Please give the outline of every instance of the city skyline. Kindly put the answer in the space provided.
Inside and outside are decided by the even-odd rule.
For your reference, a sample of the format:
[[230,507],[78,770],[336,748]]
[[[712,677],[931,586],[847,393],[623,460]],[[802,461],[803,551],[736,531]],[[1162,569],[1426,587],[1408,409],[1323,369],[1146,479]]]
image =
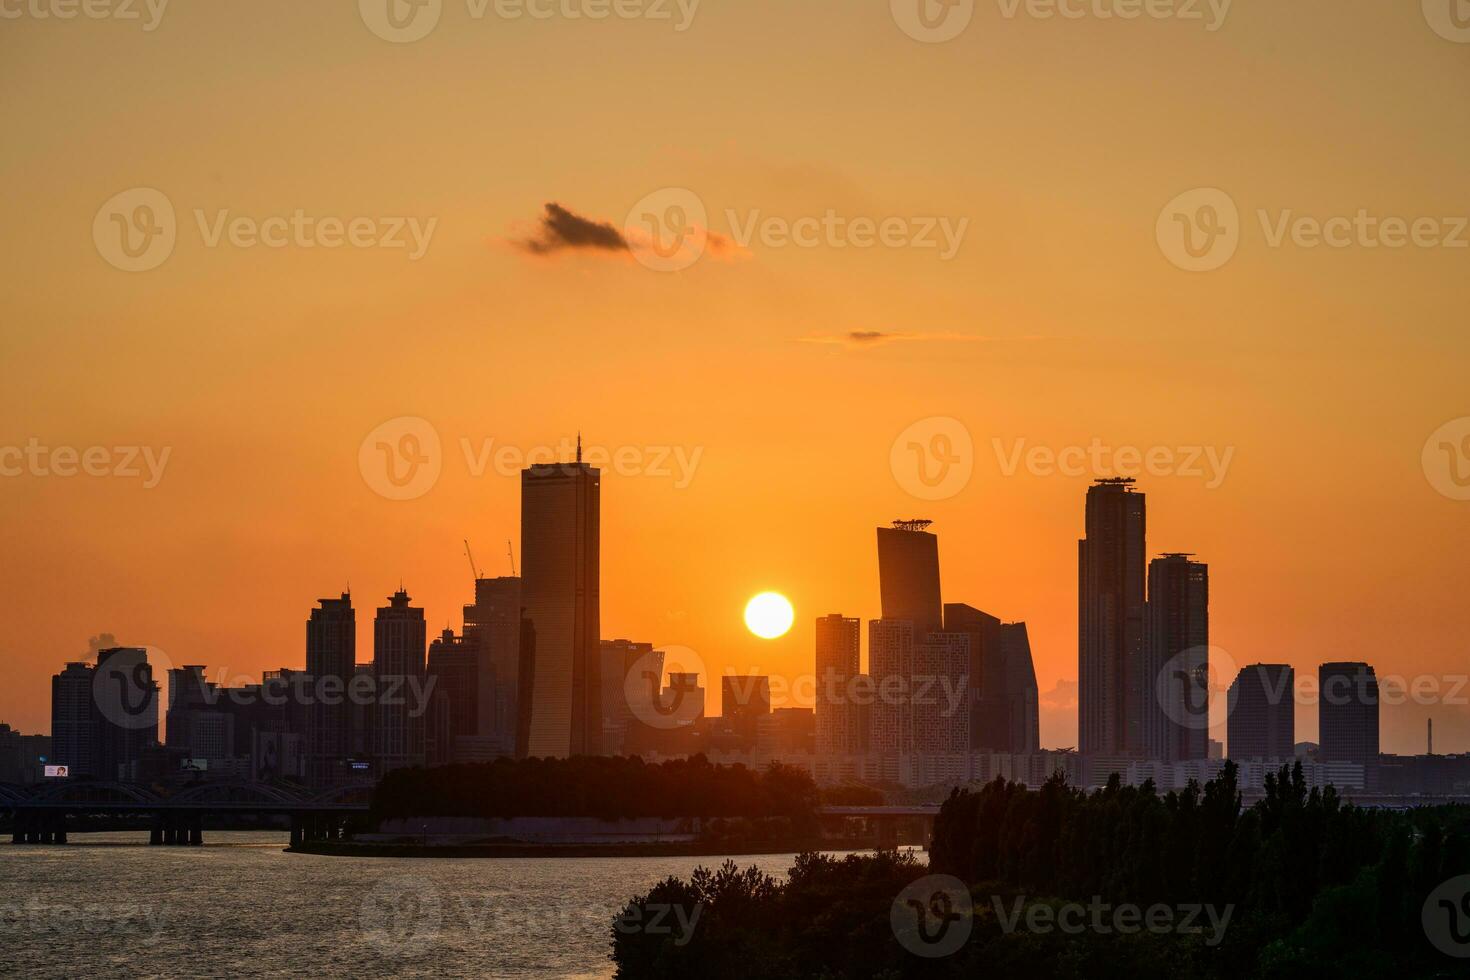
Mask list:
[[[907,625],[907,637],[894,631],[899,621],[879,615],[866,621],[866,627],[858,630],[857,648],[862,666],[873,672],[874,637],[885,636],[885,642],[877,647],[883,670],[897,669],[892,664],[926,664],[924,672],[911,665],[901,669],[934,676],[935,665],[948,656],[957,664],[967,660],[966,675],[958,680],[975,688],[971,694],[964,734],[954,737],[972,747],[1033,744],[1024,727],[1042,722],[1042,712],[1030,707],[997,706],[993,695],[985,711],[980,710],[979,691],[987,681],[971,681],[969,671],[980,666],[993,687],[996,665],[1020,651],[1029,663],[1032,654],[1026,639],[1027,623],[1007,624],[966,604],[944,602],[940,590],[940,551],[929,520],[902,520],[878,528],[879,593],[889,598],[892,613],[921,618],[934,628],[934,642],[947,641],[951,654],[919,647],[925,636]],[[464,603],[463,634],[455,635],[450,625],[431,647],[424,634],[424,610],[408,608],[409,598],[401,583],[374,621],[373,662],[351,663],[356,634],[350,593],[344,593],[340,599],[320,599],[308,622],[305,661],[309,675],[313,664],[323,673],[349,680],[353,673],[375,665],[384,642],[385,614],[390,622],[406,613],[416,617],[416,644],[432,664],[435,649],[444,654],[464,643],[467,657],[482,664],[469,675],[478,687],[474,724],[457,726],[455,737],[478,736],[482,741],[477,753],[514,752],[531,755],[529,728],[512,737],[505,730],[515,720],[507,715],[520,715],[522,727],[531,723],[527,708],[535,703],[534,693],[521,691],[517,705],[506,704],[507,686],[494,680],[496,670],[524,670],[534,659],[533,649],[516,653],[505,645],[512,636],[522,645],[535,630],[510,621],[512,607],[505,600],[520,601],[521,577],[482,578],[471,557],[476,602]],[[1222,714],[1220,706],[1229,703],[1219,697],[1228,688],[1234,698],[1236,659],[1226,654],[1225,663],[1214,666],[1231,672],[1229,676],[1215,676],[1210,688],[1201,688],[1199,696],[1207,701],[1212,725],[1204,730],[1184,716],[1192,710],[1187,706],[1163,707],[1180,693],[1166,697],[1158,681],[1146,681],[1160,673],[1165,660],[1178,668],[1176,655],[1197,657],[1198,664],[1204,661],[1203,652],[1210,644],[1209,626],[1208,567],[1185,553],[1167,553],[1148,562],[1148,590],[1142,595],[1148,600],[1163,593],[1160,602],[1144,601],[1138,617],[1137,664],[1145,676],[1146,700],[1132,721],[1139,743],[1133,747],[1093,748],[1092,755],[1128,755],[1165,760],[1205,759],[1209,754],[1208,743],[1211,738],[1229,744],[1224,735],[1228,727],[1228,711]],[[534,487],[552,487],[543,480],[552,479],[557,487],[571,486],[550,491],[570,513],[592,514],[590,529],[592,554],[596,555],[598,514],[597,492],[600,481],[598,470],[576,460],[556,464],[533,466],[524,471],[524,481]],[[1094,482],[1087,492],[1086,521],[1092,522],[1096,500],[1107,501],[1105,510],[1098,510],[1098,528],[1116,525],[1120,515],[1133,514],[1121,519],[1137,521],[1137,540],[1123,549],[1137,557],[1136,565],[1147,557],[1142,520],[1144,493],[1135,488],[1133,480],[1102,479]],[[352,755],[347,732],[331,733],[334,726],[325,721],[335,709],[313,703],[307,710],[311,722],[306,732],[307,758],[318,759],[324,750],[311,747],[324,743],[340,760]],[[792,679],[761,667],[717,671],[706,661],[707,672],[696,675],[702,691],[722,691],[720,716],[727,716],[723,697],[731,688],[720,679],[743,675]],[[1388,728],[1402,707],[1386,700],[1384,712],[1375,712],[1373,744],[1378,745],[1380,727]],[[589,694],[597,703],[592,710],[607,711],[609,682],[594,678]],[[523,520],[544,526],[553,519],[542,503],[533,503],[528,510],[523,505]],[[823,652],[816,638],[805,674],[814,677],[814,686],[820,683]],[[400,746],[410,760],[432,758],[432,750],[421,730],[416,737],[420,740],[412,749]],[[802,707],[809,709],[821,702],[820,695],[802,701],[789,698],[772,702],[768,692],[765,703],[774,708]],[[221,686],[256,680],[218,672],[229,668],[217,667],[212,679],[206,664],[202,680],[218,680]],[[1086,605],[1088,554],[1085,538],[1080,551],[1083,574],[1079,582],[1078,601]],[[558,547],[569,556],[589,546],[575,544],[576,535],[561,534]],[[591,651],[594,671],[606,660],[608,643],[621,642],[599,637],[600,650]],[[865,719],[865,724],[876,725],[876,731],[889,730],[894,723],[878,708],[876,716]],[[996,725],[1023,725],[1000,743],[994,741]],[[1293,705],[1295,714],[1306,708],[1321,716],[1317,702],[1296,698]],[[374,731],[369,737],[375,741],[370,750],[376,755],[389,756],[376,742],[384,737],[384,731]],[[1078,658],[1085,657],[1088,646],[1086,633],[1079,634]],[[417,667],[408,669],[423,678],[427,659],[420,653]],[[1048,742],[1044,734],[1035,744],[1039,748],[1059,748],[1064,743]],[[1445,742],[1441,728],[1441,751],[1459,751],[1453,742]],[[669,645],[640,642],[636,647],[662,650]],[[319,778],[324,763],[317,761],[308,763]],[[594,722],[599,733],[607,731],[609,725],[599,718]],[[818,630],[831,616],[811,617]],[[1453,677],[1442,679],[1453,701]],[[1018,674],[1009,683],[1035,685]],[[1411,754],[1417,750],[1421,742],[1401,747]],[[1311,733],[1313,726],[1300,726],[1294,719],[1292,727]],[[1137,504],[1134,508],[1117,509],[1117,502]],[[583,481],[587,481],[591,492],[575,489]],[[1010,630],[1018,630],[1013,639],[1001,640]],[[441,760],[448,758],[448,749],[440,746]],[[1320,661],[1309,669],[1328,666],[1330,661]],[[844,622],[864,623],[861,616]],[[175,663],[165,653],[166,667]],[[343,675],[340,671],[345,664],[353,664]],[[869,642],[862,644],[862,633],[868,634]],[[507,685],[513,691],[516,685],[512,679]],[[566,593],[569,600],[579,590]],[[386,635],[392,637],[396,633],[390,628]],[[1394,751],[1385,744],[1382,751]]]

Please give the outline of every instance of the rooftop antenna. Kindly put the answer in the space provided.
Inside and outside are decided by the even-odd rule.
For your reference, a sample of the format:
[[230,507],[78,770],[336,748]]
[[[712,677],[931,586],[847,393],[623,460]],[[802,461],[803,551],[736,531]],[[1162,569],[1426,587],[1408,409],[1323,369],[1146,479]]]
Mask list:
[[465,551],[472,569],[475,580],[479,580],[481,576],[475,563],[468,539],[464,539]]
[[511,539],[507,539],[507,551],[510,562],[512,577],[516,577],[516,568]]
[[583,456],[582,451],[582,438],[579,430],[577,438],[577,453],[576,462],[580,464],[582,461]]
[[892,522],[892,526],[896,529],[904,531],[923,531],[932,525],[933,521],[926,519],[900,519]]

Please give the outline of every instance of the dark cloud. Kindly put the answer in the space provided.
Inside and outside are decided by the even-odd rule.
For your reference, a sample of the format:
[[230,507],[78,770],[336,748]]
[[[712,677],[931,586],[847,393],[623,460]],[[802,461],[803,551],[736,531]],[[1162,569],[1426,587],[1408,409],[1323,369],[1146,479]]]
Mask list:
[[534,255],[546,255],[566,250],[585,250],[609,252],[630,252],[630,246],[623,233],[610,223],[595,221],[577,214],[554,202],[545,204],[545,211],[536,235],[514,243]]

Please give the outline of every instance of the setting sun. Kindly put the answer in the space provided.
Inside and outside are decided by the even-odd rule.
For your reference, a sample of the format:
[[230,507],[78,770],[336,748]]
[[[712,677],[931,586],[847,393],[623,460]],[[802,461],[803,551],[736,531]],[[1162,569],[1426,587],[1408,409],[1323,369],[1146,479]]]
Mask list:
[[766,639],[776,639],[786,634],[794,623],[794,610],[789,600],[783,595],[773,592],[766,592],[753,597],[745,607],[745,622],[750,631],[757,636]]

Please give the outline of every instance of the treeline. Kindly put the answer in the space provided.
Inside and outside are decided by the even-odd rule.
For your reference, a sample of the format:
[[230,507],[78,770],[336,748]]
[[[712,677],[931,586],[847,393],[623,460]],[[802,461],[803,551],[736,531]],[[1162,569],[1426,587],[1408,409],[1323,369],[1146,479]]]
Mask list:
[[[1083,793],[1057,778],[1036,791],[1000,779],[978,791],[954,791],[940,810],[928,868],[890,854],[835,861],[803,856],[787,883],[730,867],[683,882],[671,878],[631,903],[625,917],[658,902],[705,901],[698,927],[686,943],[614,929],[612,950],[621,977],[673,977],[695,962],[706,980],[740,976],[755,963],[764,976],[887,976],[1178,977],[1205,980],[1464,976],[1463,965],[1432,946],[1421,918],[1426,899],[1442,882],[1470,872],[1470,810],[1451,808],[1395,813],[1346,806],[1332,790],[1308,790],[1299,765],[1269,779],[1264,801],[1242,808],[1235,768],[1228,764],[1219,780],[1160,796],[1152,784],[1124,788],[1115,777],[1104,789]],[[1006,925],[1003,911],[1017,902],[1058,908],[1067,903],[1230,909],[1229,925],[1213,936],[1176,931],[1121,934],[1088,929],[1071,934]],[[963,946],[947,958],[923,959],[901,946],[889,924],[890,908],[903,886],[928,874],[949,874],[970,886],[973,907]]]
[[394,771],[386,775],[373,793],[372,814],[376,820],[413,817],[456,817],[507,818],[525,816],[594,817],[604,819],[647,817],[784,817],[805,823],[811,820],[820,799],[815,784],[804,771],[776,764],[761,772],[741,766],[713,766],[702,756],[649,764],[636,757],[579,756],[566,759],[498,759],[492,762]]

